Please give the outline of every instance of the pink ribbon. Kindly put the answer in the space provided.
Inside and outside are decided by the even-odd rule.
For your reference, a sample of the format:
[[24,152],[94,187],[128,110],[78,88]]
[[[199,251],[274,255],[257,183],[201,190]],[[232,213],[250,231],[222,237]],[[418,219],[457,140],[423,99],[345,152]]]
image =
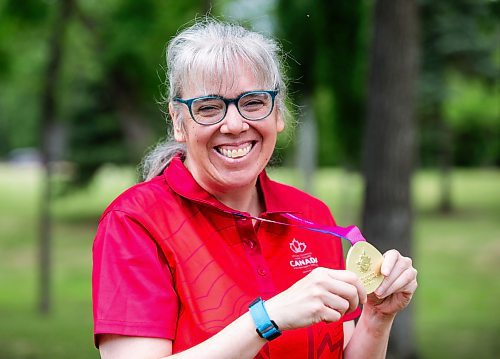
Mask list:
[[358,227],[353,225],[347,227],[322,225],[311,222],[291,214],[287,213],[281,214],[286,218],[296,223],[286,223],[272,220],[239,213],[233,213],[232,214],[242,217],[249,218],[263,222],[292,226],[308,230],[332,235],[348,241],[353,245],[360,241],[366,241]]

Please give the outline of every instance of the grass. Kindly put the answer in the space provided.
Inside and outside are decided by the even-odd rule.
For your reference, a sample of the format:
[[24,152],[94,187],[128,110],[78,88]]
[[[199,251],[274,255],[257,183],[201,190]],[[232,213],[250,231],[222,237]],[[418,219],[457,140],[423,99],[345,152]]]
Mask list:
[[98,351],[93,347],[92,326],[91,291],[90,281],[91,269],[91,247],[98,217],[110,200],[134,181],[135,175],[130,169],[107,168],[101,172],[99,176],[89,188],[56,200],[52,208],[55,218],[53,233],[53,268],[52,289],[53,309],[50,315],[44,316],[37,312],[38,279],[37,246],[37,213],[39,196],[40,172],[33,168],[1,166],[0,166],[0,286],[0,358],[12,359],[65,358],[99,358]]
[[[55,200],[53,207],[55,221],[53,231],[53,310],[49,316],[37,314],[37,221],[39,173],[35,168],[0,166],[0,358],[12,359],[65,358],[98,358],[98,353],[93,347],[90,291],[91,247],[98,217],[109,201],[134,181],[135,175],[131,169],[110,167],[103,170],[89,188]],[[419,172],[415,177],[414,192],[416,211],[414,254],[420,285],[415,300],[416,340],[422,358],[494,358],[500,350],[500,308],[497,301],[500,296],[500,239],[500,170],[457,170],[453,172],[452,187],[454,211],[448,215],[438,214],[436,209],[439,199],[439,175],[432,171]],[[314,193],[330,205],[340,224],[359,223],[359,215],[362,181],[358,175],[335,169],[324,169],[316,172]],[[272,169],[271,177],[300,186],[300,176],[288,169]]]

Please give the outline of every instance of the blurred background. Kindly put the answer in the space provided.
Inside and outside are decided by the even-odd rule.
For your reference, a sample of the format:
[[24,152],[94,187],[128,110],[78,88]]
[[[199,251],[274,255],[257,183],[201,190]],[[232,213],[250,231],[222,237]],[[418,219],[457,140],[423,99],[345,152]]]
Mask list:
[[279,140],[270,176],[307,190],[327,202],[340,225],[356,224],[362,227],[367,239],[383,250],[393,247],[414,258],[420,285],[411,308],[399,316],[391,337],[390,358],[496,358],[500,350],[500,143],[500,2],[495,0],[376,0],[342,1],[320,0],[141,0],[0,0],[0,358],[98,358],[98,351],[93,347],[90,280],[92,242],[99,215],[113,198],[140,179],[136,167],[148,149],[166,135],[164,108],[159,104],[164,93],[164,45],[180,28],[207,14],[235,22],[277,38],[284,49],[293,119]]

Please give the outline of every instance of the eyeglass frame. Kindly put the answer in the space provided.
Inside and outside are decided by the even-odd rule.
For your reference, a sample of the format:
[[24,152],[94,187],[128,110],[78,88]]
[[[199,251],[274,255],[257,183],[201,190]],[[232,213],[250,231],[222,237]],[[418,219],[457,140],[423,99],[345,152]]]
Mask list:
[[[198,124],[205,126],[209,126],[220,123],[226,117],[229,106],[233,102],[238,112],[245,120],[250,121],[258,121],[262,120],[266,118],[271,114],[274,109],[275,102],[275,98],[279,92],[278,90],[255,90],[241,93],[238,97],[230,99],[220,96],[216,95],[212,95],[197,97],[189,99],[183,99],[179,97],[176,97],[172,100],[178,102],[185,104],[188,108],[191,118]],[[242,114],[239,107],[238,102],[241,98],[245,96],[254,93],[268,93],[271,97],[271,108],[268,114],[260,118],[255,119],[251,119]],[[193,114],[192,109],[192,103],[198,100],[202,100],[205,99],[219,99],[223,101],[225,105],[224,115],[218,121],[211,123],[204,123],[198,122]]]

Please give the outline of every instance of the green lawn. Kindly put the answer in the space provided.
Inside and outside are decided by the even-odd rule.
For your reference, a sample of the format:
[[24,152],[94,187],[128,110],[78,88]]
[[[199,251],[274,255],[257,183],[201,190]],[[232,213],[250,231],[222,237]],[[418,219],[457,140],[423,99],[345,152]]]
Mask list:
[[[53,209],[55,216],[53,247],[53,312],[45,317],[37,314],[37,220],[39,172],[32,168],[15,168],[0,163],[0,358],[12,359],[61,358],[98,358],[98,353],[93,347],[90,290],[91,248],[97,218],[108,202],[135,180],[134,170],[110,167],[103,170],[89,189],[56,200]],[[414,257],[419,273],[420,286],[415,299],[415,312],[418,346],[423,358],[495,358],[500,350],[500,280],[500,170],[456,170],[453,174],[452,189],[455,211],[449,215],[439,215],[435,210],[439,197],[438,175],[434,172],[420,172],[415,178],[414,198],[417,208],[415,230]],[[329,204],[340,224],[358,223],[362,182],[358,175],[338,170],[324,170],[316,174],[315,194]],[[270,176],[299,186],[298,176],[290,170],[274,169]]]

